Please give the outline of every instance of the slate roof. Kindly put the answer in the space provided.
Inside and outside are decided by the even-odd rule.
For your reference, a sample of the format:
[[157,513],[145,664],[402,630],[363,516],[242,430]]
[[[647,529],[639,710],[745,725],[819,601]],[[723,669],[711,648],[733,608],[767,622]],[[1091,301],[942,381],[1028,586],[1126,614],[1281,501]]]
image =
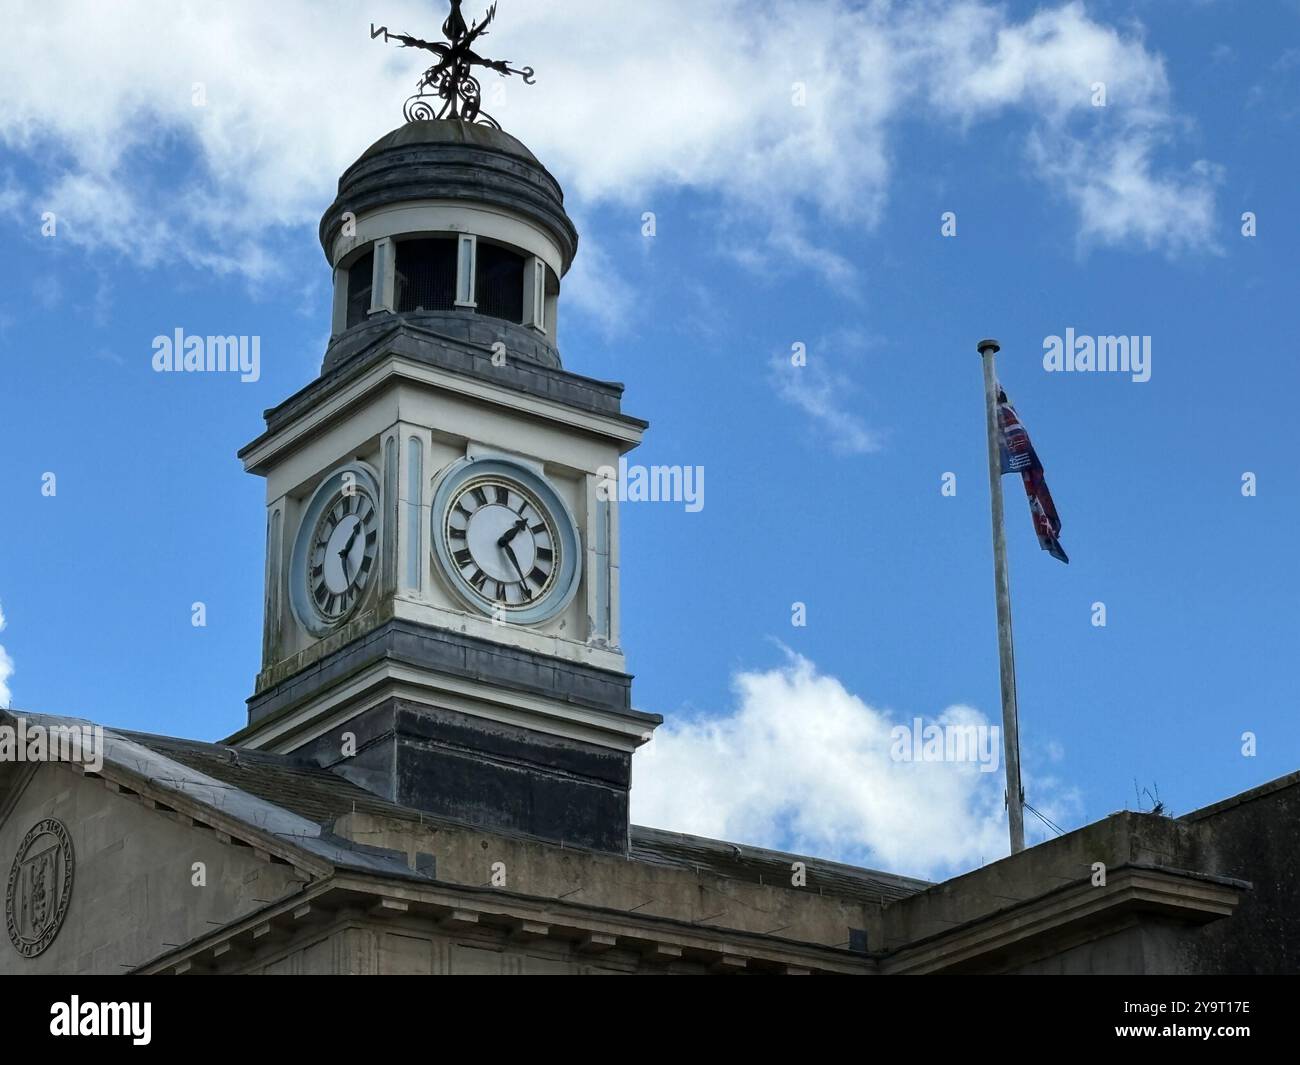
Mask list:
[[[268,796],[265,788],[245,790],[243,776],[206,772],[169,757],[170,745],[190,743],[103,728],[103,759],[106,764],[142,779],[158,789],[184,796],[335,866],[388,876],[420,878],[398,856],[335,837],[323,823],[294,809],[282,796]],[[23,713],[28,726],[37,725],[48,729],[91,726],[95,723],[81,719]],[[253,775],[264,781],[298,779],[291,766],[258,766]],[[0,710],[0,722],[16,722],[18,713]],[[195,744],[224,754],[228,749],[208,744]],[[235,763],[246,752],[237,752]],[[215,757],[206,768],[215,768]]]
[[[452,822],[384,799],[331,772],[293,757],[186,739],[105,728],[106,761],[142,775],[159,786],[181,792],[346,868],[423,879],[397,857],[335,837],[329,829],[337,819],[353,811],[432,824]],[[925,881],[792,854],[635,825],[631,827],[629,860],[653,865],[689,869],[731,880],[789,887],[792,862],[805,862],[810,881],[821,893],[864,903],[883,904],[915,894],[931,886]],[[90,724],[84,721],[23,713],[31,724]]]
[[252,795],[280,806],[323,826],[355,810],[384,816],[413,817],[413,811],[383,799],[332,772],[288,756],[186,739],[131,732],[120,732],[126,737],[181,765],[213,777]]
[[919,893],[932,885],[926,881],[804,856],[675,832],[633,825],[631,831],[630,857],[635,861],[692,868],[729,879],[790,887],[793,862],[803,862],[807,868],[809,885],[815,885],[824,894],[865,902],[884,904]]
[[[351,810],[435,824],[442,819],[380,798],[329,771],[299,762],[289,756],[223,747],[216,744],[135,733],[123,734],[182,764],[288,808],[325,826]],[[733,880],[788,887],[793,861],[805,862],[810,879],[823,893],[862,902],[886,903],[918,893],[931,885],[926,881],[773,850],[730,843],[687,834],[632,825],[629,859],[649,864],[690,869]]]

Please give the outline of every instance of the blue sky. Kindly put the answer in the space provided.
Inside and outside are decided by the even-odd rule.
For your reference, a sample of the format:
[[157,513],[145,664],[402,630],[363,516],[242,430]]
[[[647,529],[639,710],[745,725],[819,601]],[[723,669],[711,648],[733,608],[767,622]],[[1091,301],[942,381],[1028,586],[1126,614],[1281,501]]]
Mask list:
[[[1004,853],[1000,775],[931,768],[904,781],[880,762],[879,725],[956,712],[996,722],[999,704],[978,338],[1000,338],[1000,376],[1035,441],[1062,517],[1068,568],[1038,550],[1020,485],[1004,481],[1028,800],[1069,828],[1137,804],[1135,780],[1179,814],[1300,768],[1294,652],[1300,619],[1292,545],[1298,514],[1295,341],[1284,323],[1298,282],[1294,204],[1300,8],[1289,2],[858,5],[681,5],[619,18],[600,5],[500,4],[498,49],[539,71],[536,87],[510,87],[502,122],[541,156],[565,187],[584,242],[563,294],[561,353],[569,370],[626,383],[625,409],[652,422],[636,462],[703,465],[707,505],[623,505],[623,625],[636,705],[668,719],[650,757],[637,757],[638,820],[937,876]],[[163,8],[127,3],[115,19],[54,3],[17,31],[18,74],[0,89],[0,419],[4,420],[0,586],[13,705],[148,731],[215,739],[238,729],[259,663],[264,523],[261,481],[243,473],[234,452],[260,432],[260,413],[312,379],[328,336],[328,275],[314,231],[341,168],[393,125],[416,64],[367,40],[370,17],[422,32],[427,5],[394,3],[363,16],[313,8],[302,55],[277,53],[270,43],[303,8],[226,5],[170,32]],[[261,336],[260,381],[151,372],[152,337],[175,330]],[[1150,336],[1152,376],[1044,372],[1043,339],[1066,332]],[[688,10],[699,35],[673,49],[667,27]],[[321,71],[351,61],[357,76],[337,85]],[[60,216],[57,236],[41,236],[42,211]],[[791,603],[806,603],[808,625],[791,626]],[[191,626],[192,602],[206,603],[207,627]],[[794,343],[807,345],[808,366],[788,365]],[[944,211],[956,212],[957,236],[940,236]],[[1244,731],[1258,735],[1256,756],[1241,755]]]

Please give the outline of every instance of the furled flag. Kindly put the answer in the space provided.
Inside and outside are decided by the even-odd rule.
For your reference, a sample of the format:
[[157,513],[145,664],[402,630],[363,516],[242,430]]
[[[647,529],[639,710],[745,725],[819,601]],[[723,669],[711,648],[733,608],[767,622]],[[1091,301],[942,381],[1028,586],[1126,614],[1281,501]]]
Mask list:
[[1061,523],[1045,480],[1043,468],[1029,439],[1027,432],[1003,390],[999,386],[998,403],[1000,435],[999,448],[1002,474],[1017,472],[1021,474],[1029,502],[1032,520],[1041,548],[1048,551],[1054,557],[1067,564],[1069,560],[1059,541]]

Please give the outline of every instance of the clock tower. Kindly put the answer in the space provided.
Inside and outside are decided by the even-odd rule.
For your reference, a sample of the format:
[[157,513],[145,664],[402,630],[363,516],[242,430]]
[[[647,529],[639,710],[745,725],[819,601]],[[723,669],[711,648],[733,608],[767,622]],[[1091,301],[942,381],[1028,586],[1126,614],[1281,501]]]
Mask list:
[[[407,123],[373,143],[340,178],[337,197],[321,219],[320,240],[334,280],[332,333],[319,378],[265,414],[266,430],[239,452],[247,470],[267,480],[264,659],[249,704],[249,722],[229,744],[307,758],[386,798],[431,814],[602,850],[625,850],[632,752],[662,719],[633,709],[619,633],[619,514],[598,473],[637,445],[647,424],[621,411],[621,386],[565,371],[560,355],[561,287],[579,244],[558,183],[530,151],[482,112],[470,60],[531,80],[533,72],[481,61],[467,46],[480,31],[448,20],[440,58],[407,105]],[[374,35],[425,45],[380,29]]]

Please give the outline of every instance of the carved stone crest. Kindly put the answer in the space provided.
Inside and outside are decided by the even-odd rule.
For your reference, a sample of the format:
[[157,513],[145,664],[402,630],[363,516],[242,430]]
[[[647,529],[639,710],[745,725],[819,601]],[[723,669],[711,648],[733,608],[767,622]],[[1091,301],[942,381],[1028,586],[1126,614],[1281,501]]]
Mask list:
[[67,912],[72,890],[75,858],[70,835],[61,821],[50,818],[37,823],[26,835],[19,846],[9,873],[6,894],[6,922],[8,934],[16,950],[26,958],[36,957],[49,947],[59,932]]

